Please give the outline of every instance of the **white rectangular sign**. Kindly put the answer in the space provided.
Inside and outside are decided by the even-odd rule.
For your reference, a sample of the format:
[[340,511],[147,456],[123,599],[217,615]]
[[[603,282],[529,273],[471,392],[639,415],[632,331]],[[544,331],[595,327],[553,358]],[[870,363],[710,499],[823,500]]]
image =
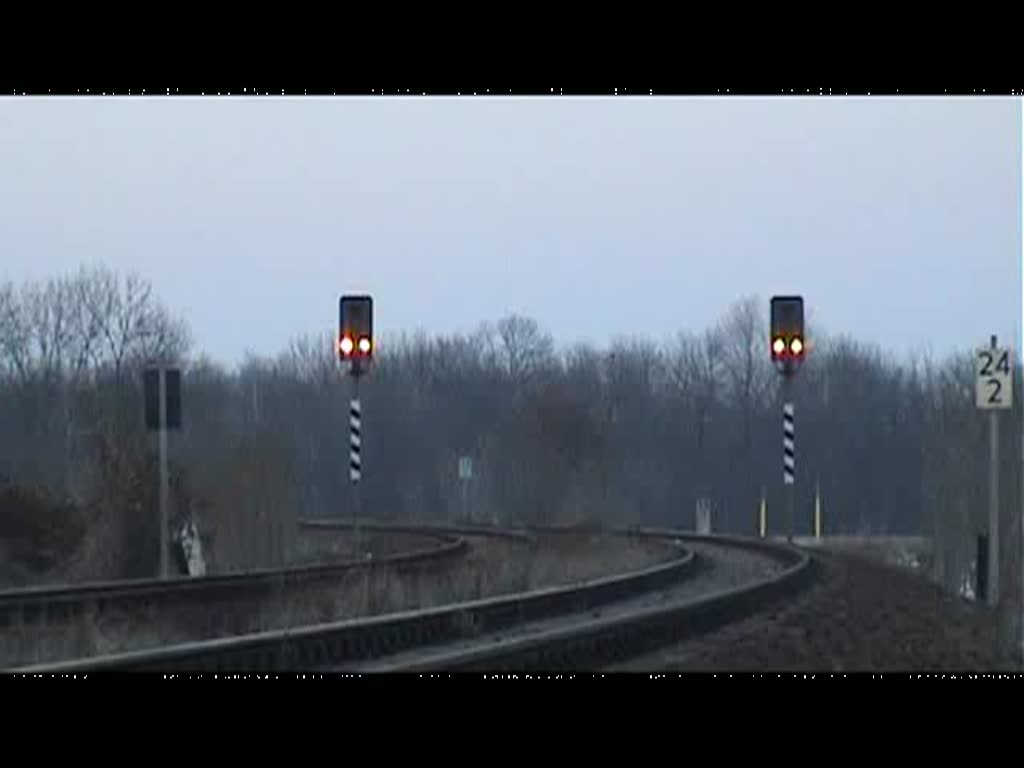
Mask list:
[[976,408],[985,410],[1012,408],[1013,364],[1010,349],[986,347],[976,349]]

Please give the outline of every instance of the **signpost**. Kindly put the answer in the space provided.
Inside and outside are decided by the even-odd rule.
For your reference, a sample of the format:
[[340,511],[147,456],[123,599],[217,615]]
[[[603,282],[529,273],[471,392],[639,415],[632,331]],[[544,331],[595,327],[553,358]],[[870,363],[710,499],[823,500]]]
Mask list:
[[[977,349],[975,359],[976,364],[975,403],[978,410],[989,411],[990,464],[989,479],[989,508],[987,538],[987,563],[978,563],[979,583],[984,583],[986,600],[990,606],[998,604],[1000,551],[999,546],[999,430],[998,411],[1012,408],[1012,378],[1013,366],[1010,349],[997,347],[997,337],[992,335],[989,346]],[[980,571],[987,564],[987,578],[982,581]]]
[[168,494],[169,486],[167,453],[168,449],[168,429],[181,429],[181,374],[179,369],[165,366],[151,366],[144,371],[145,416],[147,430],[158,431],[159,449],[159,577],[165,579],[169,577],[168,538]]

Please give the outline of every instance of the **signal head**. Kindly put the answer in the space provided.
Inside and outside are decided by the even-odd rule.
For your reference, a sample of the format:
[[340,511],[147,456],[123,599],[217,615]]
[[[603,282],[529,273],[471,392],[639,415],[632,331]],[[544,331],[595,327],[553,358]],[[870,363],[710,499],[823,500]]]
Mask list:
[[373,347],[373,316],[372,297],[363,295],[346,295],[341,297],[339,308],[339,343],[338,347],[341,359],[356,362],[368,362],[372,359]]
[[793,375],[797,365],[803,362],[806,352],[803,297],[798,295],[776,296],[771,299],[770,316],[771,359],[778,365],[780,372],[787,376]]

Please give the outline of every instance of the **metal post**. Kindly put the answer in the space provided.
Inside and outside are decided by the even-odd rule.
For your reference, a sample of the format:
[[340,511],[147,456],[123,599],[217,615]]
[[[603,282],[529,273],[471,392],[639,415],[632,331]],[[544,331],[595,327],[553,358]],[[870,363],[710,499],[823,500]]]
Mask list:
[[766,534],[766,492],[764,488],[762,490],[759,519],[759,530],[761,538],[765,538]]
[[159,497],[160,532],[159,538],[160,554],[159,562],[160,566],[160,578],[165,579],[169,577],[168,557],[168,488],[167,435],[166,368],[161,368],[159,372],[159,385],[158,389],[159,403]]
[[787,497],[788,519],[788,537],[791,542],[794,536],[795,516],[795,424],[795,409],[792,399],[792,381],[788,375],[784,381],[785,401],[783,405],[783,447],[784,457],[783,466],[784,474],[783,479]]
[[999,509],[998,494],[999,490],[998,437],[998,418],[996,409],[989,412],[990,428],[990,473],[989,482],[990,486],[989,509],[989,604],[993,606],[998,603],[999,581],[999,564],[1001,559],[999,555]]
[[[999,555],[999,510],[998,493],[999,489],[998,432],[998,411],[994,409],[989,412],[990,444],[989,503],[988,570],[988,605],[993,606],[998,604],[999,581],[999,565],[1001,559]],[[997,338],[994,334],[991,338],[991,348],[996,350]]]
[[353,394],[350,404],[350,479],[353,484],[353,497],[352,518],[353,534],[358,553],[359,536],[358,519],[360,502],[359,483],[361,476],[361,404],[359,398],[359,378],[358,373],[353,373]]
[[[1020,421],[1021,437],[1021,444],[1020,448],[1021,456],[1020,474],[1021,478],[1021,493],[1018,512],[1019,539],[1020,549],[1018,566],[1020,570],[1021,581],[1020,586],[1019,624],[1020,638],[1020,651],[1022,668],[1024,668],[1024,407],[1021,407],[1022,416]],[[1014,385],[1017,373],[1014,369]],[[1018,392],[1018,398],[1024,395],[1022,392]],[[1024,354],[1021,361],[1024,362]]]
[[984,534],[978,535],[975,572],[976,584],[976,602],[988,602],[989,590],[989,586],[988,581],[990,569],[988,564],[989,558],[989,538]]
[[820,491],[820,481],[816,483],[815,503],[814,512],[814,535],[816,539],[820,539],[822,534],[822,521],[821,514]]

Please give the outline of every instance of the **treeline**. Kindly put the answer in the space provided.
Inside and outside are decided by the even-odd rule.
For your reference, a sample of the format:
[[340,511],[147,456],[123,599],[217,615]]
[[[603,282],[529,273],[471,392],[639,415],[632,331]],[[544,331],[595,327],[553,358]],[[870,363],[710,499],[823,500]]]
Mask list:
[[[36,285],[0,287],[0,471],[13,486],[42,489],[71,501],[90,516],[80,540],[67,545],[90,574],[111,577],[152,573],[156,545],[152,443],[143,426],[141,368],[148,359],[173,359],[183,363],[184,429],[172,437],[175,513],[193,517],[208,539],[215,569],[275,564],[289,558],[297,517],[351,516],[358,501],[362,516],[426,521],[471,515],[476,520],[693,526],[696,499],[710,498],[716,531],[753,535],[762,493],[766,494],[770,532],[784,533],[780,380],[767,358],[767,297],[741,298],[711,329],[682,331],[673,339],[622,338],[605,347],[561,346],[531,319],[511,315],[464,335],[408,335],[380,339],[372,373],[362,381],[364,473],[357,500],[348,478],[348,405],[352,382],[338,370],[332,331],[298,338],[275,357],[253,358],[233,370],[191,353],[187,327],[164,308],[144,281],[96,268]],[[820,488],[826,533],[935,535],[937,539],[937,574],[953,587],[967,566],[987,509],[987,420],[974,410],[972,351],[943,360],[896,360],[877,347],[809,328],[812,347],[795,385],[797,448],[797,532],[810,531],[815,488]],[[1020,496],[1020,405],[1002,419],[1002,496],[1008,569],[1013,567]],[[458,457],[473,458],[473,479],[460,486]]]

